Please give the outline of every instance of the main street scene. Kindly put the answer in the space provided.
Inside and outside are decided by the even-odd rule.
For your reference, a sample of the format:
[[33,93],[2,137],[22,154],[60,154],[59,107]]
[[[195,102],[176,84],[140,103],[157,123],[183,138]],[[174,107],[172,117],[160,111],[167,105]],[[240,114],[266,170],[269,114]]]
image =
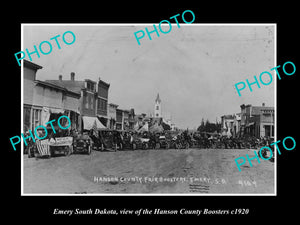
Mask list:
[[[74,43],[48,56],[37,57],[32,53],[32,60],[22,59],[23,78],[22,129],[25,138],[22,148],[22,194],[197,194],[201,195],[252,194],[274,194],[276,182],[276,157],[266,150],[259,152],[260,148],[270,145],[274,140],[275,129],[274,84],[262,88],[251,79],[253,92],[245,91],[242,97],[238,96],[234,88],[235,83],[273,67],[274,63],[274,27],[270,25],[210,26],[183,26],[166,36],[155,37],[139,46],[130,35],[144,27],[131,25],[117,26],[46,26],[35,26],[25,25],[24,30],[24,44],[38,43],[54,33],[61,33],[65,30],[72,30],[77,39]],[[235,159],[247,156],[247,161],[238,167]],[[39,137],[45,137],[42,141]]]

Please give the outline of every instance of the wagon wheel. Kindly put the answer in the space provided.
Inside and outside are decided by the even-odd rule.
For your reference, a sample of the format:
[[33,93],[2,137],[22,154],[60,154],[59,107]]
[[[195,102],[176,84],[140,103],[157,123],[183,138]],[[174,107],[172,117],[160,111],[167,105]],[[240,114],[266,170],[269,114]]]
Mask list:
[[187,141],[185,148],[186,146],[186,149],[189,149],[189,143]]
[[65,156],[70,156],[71,154],[71,147],[70,146],[66,146],[68,147],[64,147],[66,148],[65,152]]

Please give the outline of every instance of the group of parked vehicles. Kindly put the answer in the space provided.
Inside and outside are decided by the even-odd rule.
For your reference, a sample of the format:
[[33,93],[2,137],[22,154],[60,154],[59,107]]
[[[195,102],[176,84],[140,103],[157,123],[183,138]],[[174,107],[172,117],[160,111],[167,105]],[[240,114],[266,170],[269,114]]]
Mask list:
[[141,134],[133,131],[122,131],[106,129],[102,130],[92,130],[79,134],[73,131],[66,131],[58,130],[55,134],[50,127],[48,133],[49,138],[46,143],[38,142],[33,143],[32,141],[24,148],[27,152],[29,157],[40,155],[43,149],[47,149],[49,157],[58,154],[68,155],[76,153],[82,153],[91,154],[91,150],[104,151],[112,151],[145,149],[186,149],[190,148],[207,149],[211,148],[214,149],[257,149],[270,143],[271,139],[262,138],[258,139],[254,137],[242,137],[236,138],[224,136],[217,133],[198,132],[190,133],[187,131],[167,131],[159,133],[155,133],[145,132]]

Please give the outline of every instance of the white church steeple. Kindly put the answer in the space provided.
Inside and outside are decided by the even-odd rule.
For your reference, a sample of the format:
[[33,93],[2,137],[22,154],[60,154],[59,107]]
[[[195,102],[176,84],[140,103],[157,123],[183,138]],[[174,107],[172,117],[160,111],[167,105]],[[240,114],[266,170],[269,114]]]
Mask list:
[[159,93],[158,93],[156,98],[155,101],[154,116],[155,118],[159,118],[162,117],[161,102],[161,100],[159,96]]

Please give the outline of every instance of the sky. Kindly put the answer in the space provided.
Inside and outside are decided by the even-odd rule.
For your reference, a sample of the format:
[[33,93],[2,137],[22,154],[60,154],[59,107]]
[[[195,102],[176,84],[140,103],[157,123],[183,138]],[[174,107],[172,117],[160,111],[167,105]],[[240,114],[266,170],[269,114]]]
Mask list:
[[[31,56],[34,63],[44,67],[37,72],[37,80],[57,79],[61,73],[63,80],[70,79],[70,73],[75,71],[75,80],[91,79],[97,82],[99,78],[110,84],[109,95],[109,102],[118,104],[120,109],[127,109],[134,108],[136,113],[153,114],[154,102],[158,92],[162,101],[162,108],[163,114],[170,114],[175,125],[180,128],[195,128],[199,126],[202,118],[207,119],[212,122],[219,121],[222,115],[240,112],[240,105],[245,104],[274,106],[274,95],[275,80],[268,86],[261,85],[260,90],[255,84],[251,93],[248,87],[241,92],[242,96],[238,96],[234,86],[238,82],[254,81],[254,75],[258,78],[261,72],[268,71],[276,78],[275,72],[269,70],[275,66],[275,27],[271,24],[240,25],[180,24],[180,28],[174,23],[170,32],[166,34],[160,33],[159,38],[155,33],[151,33],[152,41],[145,35],[138,45],[134,35],[135,31],[143,30],[147,27],[149,31],[153,30],[153,24],[135,24],[119,25],[107,24],[47,25],[39,24],[35,25],[29,24],[23,25],[23,52],[27,47],[30,52],[43,41],[49,41],[53,48],[51,53],[47,55],[40,54],[40,59],[35,54]],[[62,34],[67,31],[72,31],[76,37],[75,43],[69,45],[64,44],[61,38]],[[58,40],[62,49],[57,48],[55,41],[49,39],[60,34]],[[268,83],[269,77],[263,77],[264,82]],[[166,32],[169,27],[162,27]],[[70,37],[66,35],[66,39]]]

